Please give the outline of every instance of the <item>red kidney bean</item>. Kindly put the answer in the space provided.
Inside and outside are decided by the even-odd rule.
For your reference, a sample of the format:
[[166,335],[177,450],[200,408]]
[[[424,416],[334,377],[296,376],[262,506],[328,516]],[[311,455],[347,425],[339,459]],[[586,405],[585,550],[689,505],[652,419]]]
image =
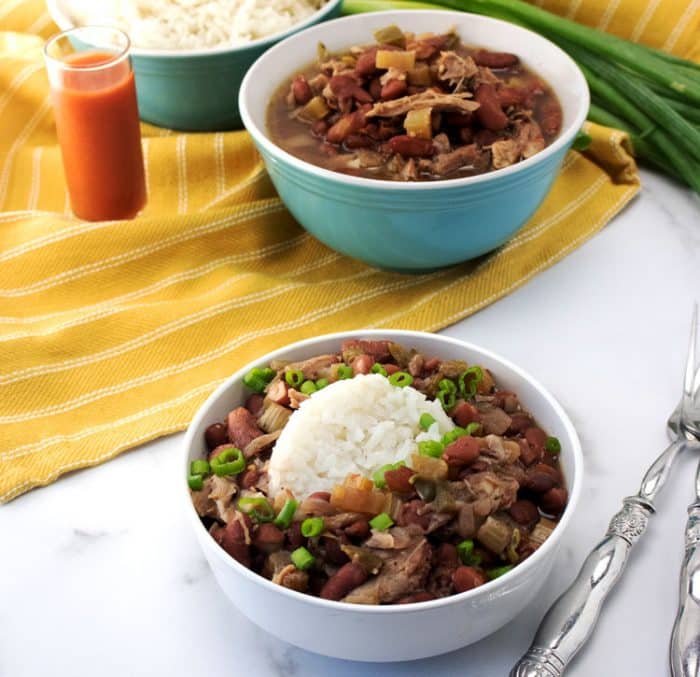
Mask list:
[[402,604],[415,603],[429,601],[436,599],[435,595],[431,593],[423,591],[423,592],[414,593],[407,596],[401,598],[397,600],[396,604]]
[[543,456],[543,450],[532,447],[525,439],[518,439],[517,441],[520,447],[520,459],[524,465],[528,466],[532,465],[536,461],[541,461]]
[[369,83],[368,90],[371,97],[372,95],[373,100],[378,101],[381,96],[382,86],[379,78],[375,78]]
[[359,110],[352,113],[344,115],[329,129],[326,136],[326,140],[330,143],[341,143],[350,134],[357,131],[363,127],[365,123],[365,117],[364,112]]
[[207,446],[210,451],[221,445],[228,444],[228,431],[227,426],[223,423],[214,423],[205,430],[205,441]]
[[370,528],[368,520],[364,518],[360,518],[355,522],[345,528],[344,532],[350,539],[357,540],[362,540],[368,537],[370,533]]
[[439,358],[432,357],[426,360],[424,367],[424,370],[429,373],[433,372],[439,368],[441,362]]
[[411,50],[416,51],[416,59],[421,60],[429,59],[446,46],[448,37],[444,36],[436,36],[422,39],[411,44]]
[[449,466],[463,466],[471,464],[479,457],[480,451],[479,441],[475,438],[467,436],[461,436],[445,447],[442,458],[446,461]]
[[459,558],[457,549],[452,543],[443,542],[435,549],[433,559],[435,565],[451,568],[456,568],[459,564]]
[[502,68],[506,68],[515,65],[519,62],[519,57],[511,53],[499,52],[493,52],[482,49],[473,54],[472,57],[478,66],[484,66],[497,69]]
[[398,468],[393,470],[389,470],[384,473],[385,482],[387,486],[391,491],[399,493],[413,493],[414,489],[410,481],[415,473],[408,467],[401,466]]
[[352,369],[354,375],[361,374],[369,374],[372,367],[374,363],[374,359],[370,356],[366,354],[362,354],[354,358],[351,364]]
[[487,130],[498,131],[505,129],[509,125],[509,120],[502,109],[494,88],[492,85],[484,83],[478,86],[475,92],[475,99],[480,105],[475,114],[479,121]]
[[553,515],[558,515],[563,511],[566,505],[568,497],[568,493],[566,489],[559,487],[553,487],[542,495],[540,499],[540,507],[547,513]]
[[539,512],[536,505],[531,501],[525,499],[521,499],[514,502],[508,510],[510,515],[516,523],[523,525],[531,524],[539,518]]
[[381,88],[380,97],[383,100],[392,100],[404,96],[407,91],[407,84],[405,80],[398,79],[394,79],[389,81]]
[[455,590],[459,593],[467,591],[479,586],[485,583],[485,576],[473,567],[465,566],[459,566],[454,572],[452,576],[452,580]]
[[540,428],[534,426],[526,429],[523,435],[530,445],[538,449],[543,449],[546,443],[547,437],[546,433]]
[[320,119],[315,121],[311,126],[311,129],[314,134],[319,137],[324,136],[329,128],[328,123],[324,119]]
[[283,380],[278,380],[271,383],[267,392],[267,397],[272,401],[283,406],[287,406],[289,403],[288,386]]
[[354,589],[366,581],[368,576],[364,569],[358,564],[353,562],[349,562],[344,565],[332,576],[328,580],[321,589],[319,596],[324,599],[339,601]]
[[365,148],[369,148],[374,145],[374,141],[369,137],[363,134],[351,134],[344,140],[344,145],[349,149]]
[[473,130],[469,127],[464,127],[459,130],[459,136],[462,143],[466,145],[471,144],[474,140],[474,134]]
[[311,88],[303,75],[297,75],[292,82],[292,92],[295,100],[298,105],[303,105],[309,102],[313,96]]
[[474,406],[466,402],[460,402],[451,413],[453,419],[458,426],[465,427],[470,423],[479,421],[479,412]]
[[238,407],[229,413],[227,418],[228,436],[230,442],[242,450],[254,439],[262,435],[262,430],[258,427],[256,418],[244,407]]
[[331,496],[331,492],[321,491],[317,491],[309,495],[309,498],[313,498],[325,501],[330,502]]
[[353,98],[362,103],[372,103],[373,100],[369,93],[362,88],[354,78],[344,75],[337,75],[330,78],[329,85],[334,95],[338,98],[339,102],[343,99],[349,99]]
[[428,157],[432,155],[434,151],[432,140],[407,136],[409,135],[396,135],[388,141],[389,146],[392,151],[406,157]]
[[349,556],[341,549],[341,543],[338,539],[330,537],[323,537],[322,539],[323,547],[325,555],[324,559],[329,563],[335,565],[342,565],[349,561]]
[[511,423],[508,432],[512,434],[524,433],[529,428],[532,426],[532,420],[529,415],[516,412],[511,415]]
[[384,367],[387,371],[387,375],[389,376],[401,370],[399,366],[394,364],[385,364]]
[[254,468],[250,468],[243,473],[240,480],[240,483],[243,488],[249,489],[255,486],[258,480],[259,476],[258,470]]
[[559,473],[552,467],[542,463],[538,464],[528,469],[522,485],[536,493],[542,494],[548,491],[558,484],[560,480]]
[[246,409],[252,414],[257,418],[262,410],[264,399],[263,395],[256,393],[252,393],[247,399],[245,405]]
[[358,57],[354,69],[357,74],[363,77],[367,77],[372,75],[377,71],[376,64],[376,53],[378,48],[374,47],[362,52]]
[[504,107],[521,104],[525,102],[529,94],[528,90],[505,86],[501,86],[497,91],[497,96],[501,106]]
[[306,544],[306,539],[301,532],[301,521],[293,521],[285,533],[290,550],[294,550]]
[[[224,527],[218,527],[218,529],[212,531],[212,535],[219,545],[231,556],[245,566],[250,567],[251,563],[250,546],[246,544],[245,531],[244,527],[238,519],[234,519]],[[249,534],[252,529],[252,523],[246,515],[245,519]]]
[[253,537],[253,543],[255,547],[266,552],[270,552],[277,549],[281,548],[284,541],[284,534],[276,525],[269,523],[264,523],[259,525]]
[[539,118],[540,126],[545,135],[552,136],[558,133],[562,124],[562,111],[558,103],[555,100],[547,99],[539,106]]

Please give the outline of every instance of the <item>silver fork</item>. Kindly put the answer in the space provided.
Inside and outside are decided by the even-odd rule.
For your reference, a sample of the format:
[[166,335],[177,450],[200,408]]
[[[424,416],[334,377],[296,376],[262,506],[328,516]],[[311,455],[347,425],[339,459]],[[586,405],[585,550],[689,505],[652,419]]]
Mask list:
[[[685,533],[685,554],[680,576],[679,607],[671,635],[670,652],[670,660],[672,677],[700,677],[700,463],[697,469],[695,480],[695,500],[688,508],[688,517]],[[700,389],[700,368],[690,368],[686,370],[683,400],[684,411],[690,414],[681,419],[681,432],[688,438],[693,440],[697,443],[700,438],[700,404],[697,400]],[[697,306],[695,307],[694,321],[697,314]]]
[[[692,376],[695,372],[695,350],[697,330],[697,306],[693,314],[689,354],[686,364],[683,396],[678,406],[670,416],[667,425],[675,438],[662,454],[656,459],[645,475],[638,493],[623,500],[623,508],[612,518],[605,536],[585,560],[577,577],[567,590],[556,600],[543,619],[528,650],[512,669],[509,677],[560,677],[592,633],[605,600],[623,572],[633,546],[646,530],[649,516],[655,512],[654,500],[664,485],[679,451],[688,445],[700,447],[700,443],[683,432],[689,429],[689,422],[700,420],[697,412],[689,408],[697,395],[700,384],[694,383]],[[690,372],[692,385],[688,390],[688,376]]]

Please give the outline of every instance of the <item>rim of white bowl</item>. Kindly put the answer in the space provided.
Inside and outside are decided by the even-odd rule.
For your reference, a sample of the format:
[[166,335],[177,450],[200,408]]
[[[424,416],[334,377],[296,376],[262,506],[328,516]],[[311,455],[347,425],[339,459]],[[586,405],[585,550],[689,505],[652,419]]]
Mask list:
[[383,330],[367,329],[324,334],[292,343],[262,356],[246,365],[224,381],[199,408],[187,429],[183,443],[182,495],[186,505],[185,509],[195,530],[204,530],[203,535],[211,539],[193,505],[186,480],[189,464],[189,452],[194,440],[194,432],[204,418],[209,407],[221,397],[231,384],[242,379],[249,369],[266,364],[293,349],[313,346],[322,341],[361,337],[365,338],[393,336],[409,339],[413,337],[425,337],[463,349],[473,350],[516,374],[530,383],[548,403],[563,424],[569,438],[573,443],[571,451],[573,462],[574,478],[569,490],[569,497],[567,505],[551,536],[529,557],[511,571],[472,590],[429,601],[402,604],[382,605],[360,605],[344,602],[327,600],[281,586],[242,565],[212,540],[212,550],[222,562],[253,582],[279,594],[286,595],[297,601],[333,610],[340,610],[362,614],[394,614],[438,608],[460,603],[489,592],[494,592],[503,587],[516,576],[522,576],[549,555],[556,542],[561,539],[576,508],[581,493],[583,473],[583,456],[579,437],[565,410],[547,389],[527,372],[500,355],[470,342],[428,332],[392,329]]
[[[340,0],[328,0],[325,4],[315,12],[286,30],[240,45],[192,49],[163,49],[131,47],[130,54],[134,56],[163,57],[167,58],[176,57],[204,57],[227,53],[233,53],[251,48],[264,46],[285,39],[293,34],[314,24],[321,17],[343,2]],[[62,31],[83,26],[74,23],[64,6],[65,0],[46,0],[47,8],[50,16]]]
[[468,18],[491,24],[495,29],[506,24],[518,31],[529,34],[548,45],[557,52],[562,60],[572,67],[576,80],[575,84],[580,91],[579,106],[570,123],[549,146],[529,158],[504,168],[468,177],[430,181],[412,181],[404,182],[353,176],[325,169],[296,157],[281,148],[268,137],[264,129],[265,120],[260,127],[249,113],[247,103],[248,92],[254,85],[257,71],[262,63],[273,59],[286,50],[290,42],[299,39],[309,39],[309,33],[333,30],[345,23],[362,21],[367,14],[345,16],[310,27],[301,33],[291,35],[265,52],[248,70],[240,86],[238,102],[239,112],[245,127],[258,143],[274,156],[280,157],[299,170],[342,184],[372,189],[404,191],[426,191],[465,186],[496,180],[525,171],[544,161],[574,139],[587,117],[590,100],[589,90],[583,73],[571,57],[554,43],[535,32],[512,23],[472,13],[443,10],[391,10],[371,13],[371,17],[385,17],[389,21],[396,20],[399,24],[402,17],[420,17],[428,14],[444,16],[446,25],[450,25],[450,17],[461,22]]

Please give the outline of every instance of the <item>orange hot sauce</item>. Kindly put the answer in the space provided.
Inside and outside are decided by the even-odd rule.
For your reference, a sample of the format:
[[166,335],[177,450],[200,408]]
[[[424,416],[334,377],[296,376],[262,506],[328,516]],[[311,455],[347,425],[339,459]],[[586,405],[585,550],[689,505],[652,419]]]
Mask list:
[[146,204],[146,189],[134,76],[127,59],[108,72],[82,70],[78,67],[96,66],[113,60],[113,55],[103,52],[91,51],[75,53],[66,58],[65,63],[77,69],[65,71],[61,86],[52,89],[57,129],[72,208],[77,217],[89,220],[111,220],[133,218]]

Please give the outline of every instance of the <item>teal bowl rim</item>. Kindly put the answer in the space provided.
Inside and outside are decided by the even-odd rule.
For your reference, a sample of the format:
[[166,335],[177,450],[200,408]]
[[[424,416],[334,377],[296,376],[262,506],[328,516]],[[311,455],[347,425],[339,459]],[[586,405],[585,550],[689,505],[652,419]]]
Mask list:
[[[327,0],[323,6],[304,20],[283,31],[240,45],[193,49],[160,49],[131,47],[130,55],[137,57],[161,58],[177,60],[179,58],[200,58],[227,54],[242,53],[249,49],[264,48],[322,21],[325,16],[333,11],[341,5],[342,0]],[[46,0],[47,9],[49,14],[61,31],[65,31],[80,26],[73,22],[63,6],[63,0]]]
[[[265,132],[253,119],[248,110],[247,101],[248,91],[253,87],[260,64],[275,57],[286,50],[289,42],[303,37],[311,31],[332,29],[348,21],[355,21],[364,15],[351,15],[342,17],[313,26],[289,36],[272,47],[259,57],[246,73],[239,90],[238,107],[243,124],[254,140],[267,153],[279,161],[298,170],[332,182],[373,191],[388,191],[397,192],[416,191],[425,192],[443,189],[455,189],[499,180],[535,167],[562,149],[570,145],[586,119],[590,101],[590,94],[585,77],[573,59],[553,42],[535,32],[502,20],[466,12],[417,9],[413,10],[391,10],[371,13],[375,17],[385,16],[400,21],[400,17],[417,17],[436,14],[445,17],[447,24],[451,17],[463,21],[471,17],[493,25],[495,31],[502,24],[533,35],[538,39],[548,44],[575,72],[581,92],[578,110],[570,123],[548,147],[531,157],[505,168],[470,177],[420,182],[404,182],[352,176],[318,167],[289,153],[270,140]],[[289,68],[289,78],[295,70]]]

